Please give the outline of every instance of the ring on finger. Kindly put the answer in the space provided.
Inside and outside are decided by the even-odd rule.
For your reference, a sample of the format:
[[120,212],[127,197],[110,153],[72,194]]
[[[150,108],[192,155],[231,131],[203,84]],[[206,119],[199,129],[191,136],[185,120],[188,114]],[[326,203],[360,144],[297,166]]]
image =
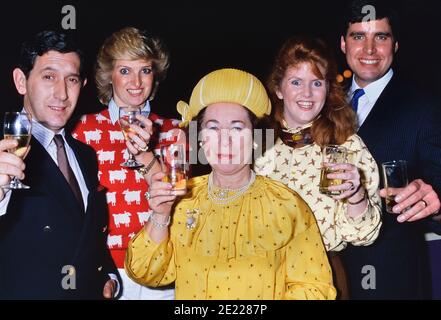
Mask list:
[[138,145],[138,150],[144,152],[148,151],[149,148],[147,144],[144,148],[143,148],[139,146]]
[[350,188],[347,190],[352,190],[350,191],[355,190],[355,186],[353,182],[351,181],[346,181],[351,184]]
[[426,201],[422,199],[420,201],[424,204],[424,208],[426,208],[428,205]]

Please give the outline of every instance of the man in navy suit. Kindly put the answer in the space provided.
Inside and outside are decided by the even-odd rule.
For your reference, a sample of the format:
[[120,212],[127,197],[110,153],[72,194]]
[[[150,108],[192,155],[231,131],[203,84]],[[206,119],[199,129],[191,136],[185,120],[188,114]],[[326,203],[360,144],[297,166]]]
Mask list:
[[[39,32],[32,40],[23,44],[18,67],[13,72],[13,79],[18,92],[23,96],[23,107],[32,117],[32,135],[29,152],[24,161],[7,151],[18,144],[12,140],[0,140],[0,186],[5,187],[10,182],[10,176],[17,176],[31,187],[27,190],[11,190],[0,188],[0,299],[92,299],[113,298],[116,286],[116,270],[107,248],[107,219],[105,190],[98,185],[96,156],[94,151],[65,133],[64,128],[75,109],[81,89],[86,83],[82,53],[71,39],[64,34],[51,31]],[[63,172],[68,168],[70,175]]]
[[[399,49],[397,18],[396,13],[381,2],[373,1],[354,1],[348,11],[341,39],[341,49],[346,56],[347,62],[354,74],[349,95],[359,120],[359,133],[379,165],[383,162],[394,160],[407,160],[410,185],[404,188],[389,190],[397,203],[393,208],[394,214],[387,213],[383,204],[383,226],[378,239],[373,245],[366,247],[357,247],[349,246],[343,254],[350,283],[351,297],[355,299],[417,299],[430,297],[429,272],[424,234],[424,228],[431,215],[436,214],[440,208],[439,195],[441,191],[441,123],[440,107],[426,95],[421,94],[412,86],[398,79],[391,67],[395,54]],[[379,192],[382,197],[386,197],[386,189]]]

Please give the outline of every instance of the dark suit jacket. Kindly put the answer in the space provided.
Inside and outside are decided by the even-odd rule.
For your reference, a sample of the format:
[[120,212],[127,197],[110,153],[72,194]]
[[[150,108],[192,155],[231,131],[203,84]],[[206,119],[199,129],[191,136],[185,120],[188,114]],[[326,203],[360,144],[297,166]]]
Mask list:
[[[417,92],[415,88],[404,83],[394,76],[382,93],[375,105],[358,132],[379,165],[383,162],[402,159],[407,161],[408,167],[409,181],[419,178],[432,185],[437,193],[441,196],[441,111],[439,106],[427,96]],[[344,257],[349,279],[352,299],[416,299],[429,297],[430,287],[430,277],[424,235],[425,221],[400,223],[395,220],[397,216],[386,212],[383,202],[383,225],[378,239],[371,246],[363,247],[348,246],[344,253]],[[362,280],[372,279],[375,275],[375,289],[365,290],[362,285]],[[374,266],[376,275],[369,271],[362,272],[363,266]]]
[[[89,191],[87,212],[79,205],[63,175],[47,152],[34,137],[31,141],[31,150],[26,158],[25,183],[31,187],[29,190],[14,190],[5,215],[0,218],[0,299],[103,299],[102,293],[105,282],[109,279],[108,274],[117,272],[106,246],[108,217],[105,190],[98,190],[96,154],[92,149],[66,135],[67,142],[75,152]],[[75,281],[66,277],[69,264],[75,268]],[[63,281],[71,286],[75,284],[76,289],[65,290],[62,285]]]

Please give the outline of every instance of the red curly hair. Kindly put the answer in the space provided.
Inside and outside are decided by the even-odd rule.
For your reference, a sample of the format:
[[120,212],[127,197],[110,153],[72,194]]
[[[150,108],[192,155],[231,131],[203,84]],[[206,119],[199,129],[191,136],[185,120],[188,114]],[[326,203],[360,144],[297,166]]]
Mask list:
[[[313,38],[296,37],[288,40],[283,44],[277,55],[267,83],[273,106],[273,116],[276,120],[276,132],[280,132],[282,126],[284,102],[277,97],[276,93],[283,79],[288,68],[297,66],[303,63],[309,63],[315,76],[321,79],[326,80],[328,89],[326,101],[320,113],[320,117],[314,121],[311,130],[312,137],[317,144],[321,146],[328,144],[343,144],[350,136],[356,132],[356,117],[355,113],[347,102],[345,93],[343,89],[336,79],[337,75],[337,65],[324,41]],[[319,66],[326,70],[324,76],[320,71]]]

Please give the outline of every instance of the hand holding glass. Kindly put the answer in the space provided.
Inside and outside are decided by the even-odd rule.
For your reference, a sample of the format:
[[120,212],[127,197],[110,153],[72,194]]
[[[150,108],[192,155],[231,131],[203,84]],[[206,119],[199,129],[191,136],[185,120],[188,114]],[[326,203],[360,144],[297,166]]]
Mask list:
[[[346,162],[347,154],[347,149],[344,147],[336,145],[326,145],[322,150],[322,162],[330,164],[341,164]],[[343,183],[343,179],[331,179],[327,178],[327,175],[333,173],[342,173],[343,170],[335,171],[330,167],[325,166],[321,169],[321,173],[319,189],[320,192],[329,196],[340,195],[341,191],[337,190],[330,191],[327,187],[339,185]]]
[[392,209],[397,204],[395,201],[395,195],[390,194],[390,190],[387,188],[403,188],[408,185],[407,166],[406,161],[402,160],[395,161],[385,162],[381,164],[384,184],[384,187],[386,190],[387,195],[385,199],[386,205],[386,211],[389,213],[394,213]]
[[186,158],[184,145],[180,144],[172,144],[168,146],[162,146],[160,152],[160,159],[162,170],[166,175],[163,179],[164,182],[169,182],[172,186],[172,190],[175,191],[174,194],[182,196],[187,192],[186,183]]
[[[123,133],[126,140],[130,140],[129,133],[136,133],[130,127],[131,124],[140,125],[140,121],[136,117],[137,115],[141,115],[141,111],[139,107],[119,107],[119,122]],[[132,153],[128,149],[129,158],[126,162],[122,163],[121,166],[131,168],[138,168],[144,165],[136,161]]]
[[[15,139],[18,143],[17,147],[8,150],[8,152],[12,153],[19,157],[23,159],[26,156],[30,141],[31,137],[31,130],[32,126],[31,121],[31,116],[26,112],[6,112],[4,119],[4,139]],[[3,187],[9,189],[29,189],[30,187],[20,182],[20,181],[17,177],[13,177],[10,182],[9,186]]]

